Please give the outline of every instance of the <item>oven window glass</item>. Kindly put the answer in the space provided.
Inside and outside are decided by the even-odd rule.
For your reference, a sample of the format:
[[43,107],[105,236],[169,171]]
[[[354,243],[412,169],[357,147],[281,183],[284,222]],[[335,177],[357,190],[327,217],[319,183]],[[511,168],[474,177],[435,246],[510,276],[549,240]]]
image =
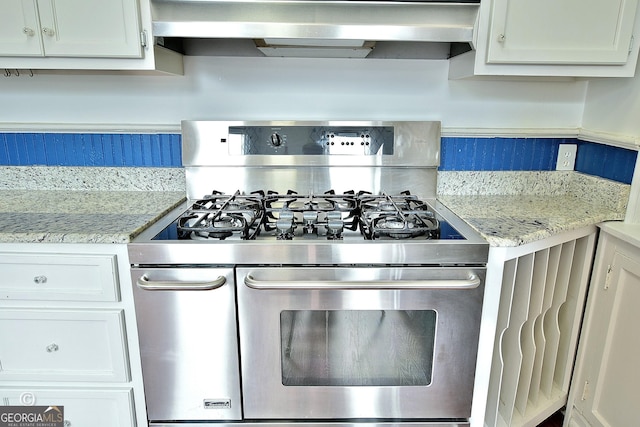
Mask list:
[[426,386],[431,384],[436,324],[436,312],[432,310],[350,310],[329,311],[321,310],[281,311],[280,321],[281,339],[282,383],[286,386]]

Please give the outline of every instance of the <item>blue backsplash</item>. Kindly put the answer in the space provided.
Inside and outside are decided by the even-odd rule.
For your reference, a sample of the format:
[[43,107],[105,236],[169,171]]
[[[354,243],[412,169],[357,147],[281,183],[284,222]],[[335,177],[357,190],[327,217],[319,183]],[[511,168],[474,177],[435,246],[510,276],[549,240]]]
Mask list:
[[181,167],[181,134],[100,134],[78,133],[0,133],[0,165],[86,166],[131,167]]
[[[96,166],[135,167],[181,167],[181,134],[107,134],[73,133],[0,133],[0,165]],[[565,143],[578,144],[575,170],[629,184],[633,175],[637,155],[636,151],[567,138],[474,138],[442,137],[440,171],[487,171],[514,170],[521,171],[554,170],[559,145]]]
[[559,144],[577,144],[577,150],[575,170],[580,172],[630,184],[633,176],[638,151],[583,141],[571,138],[463,138],[443,137],[441,145],[441,159],[440,170],[447,171],[501,171],[505,170],[522,171],[555,170]]

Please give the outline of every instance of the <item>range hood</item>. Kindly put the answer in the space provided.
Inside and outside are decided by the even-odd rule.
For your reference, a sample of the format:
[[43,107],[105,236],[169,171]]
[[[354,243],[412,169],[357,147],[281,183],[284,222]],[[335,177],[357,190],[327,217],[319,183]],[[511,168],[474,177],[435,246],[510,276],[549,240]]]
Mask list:
[[459,1],[399,1],[345,0],[337,1],[315,0],[152,0],[153,36],[164,37],[211,39],[253,39],[258,48],[267,56],[298,56],[365,57],[377,42],[425,42],[472,43],[474,30],[476,24],[480,0]]

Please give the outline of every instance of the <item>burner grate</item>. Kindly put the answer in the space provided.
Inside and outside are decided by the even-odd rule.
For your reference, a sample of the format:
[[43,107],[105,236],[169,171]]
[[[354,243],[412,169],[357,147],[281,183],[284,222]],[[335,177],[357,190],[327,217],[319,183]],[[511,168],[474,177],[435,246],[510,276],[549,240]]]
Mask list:
[[440,224],[434,213],[427,204],[408,192],[404,192],[397,196],[390,196],[386,194],[376,195],[366,193],[360,194],[360,229],[365,239],[372,240],[384,238],[399,239],[406,239],[420,237],[428,239],[438,239],[440,235]]
[[302,237],[311,238],[324,237],[330,240],[340,240],[345,229],[353,231],[357,230],[358,206],[357,200],[353,191],[337,194],[332,190],[320,195],[302,195],[290,190],[285,196],[277,193],[269,193],[265,198],[265,231],[274,233],[278,240],[291,240],[298,234]]
[[333,190],[320,194],[300,194],[291,190],[284,194],[260,191],[246,195],[237,191],[231,196],[216,191],[195,202],[177,221],[178,237],[182,239],[217,239],[238,238],[244,240],[255,240],[262,233],[262,237],[280,240],[291,240],[300,238],[313,239],[342,240],[346,231],[357,232],[364,240],[389,239],[410,239],[415,238],[440,239],[440,223],[427,203],[407,191],[391,196],[384,193],[377,195],[366,192],[349,191],[338,195]]
[[249,195],[243,195],[238,191],[231,196],[215,191],[212,194],[194,202],[192,206],[177,220],[178,236],[182,239],[206,239],[211,238],[223,240],[234,235],[239,235],[242,240],[253,240],[260,232],[260,225],[264,217],[263,200],[263,193],[253,193]]

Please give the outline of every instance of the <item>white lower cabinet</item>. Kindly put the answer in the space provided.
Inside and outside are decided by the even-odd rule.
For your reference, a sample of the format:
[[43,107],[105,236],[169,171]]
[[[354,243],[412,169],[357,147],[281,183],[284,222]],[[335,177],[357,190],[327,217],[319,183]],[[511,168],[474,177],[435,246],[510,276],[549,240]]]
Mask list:
[[0,361],[1,365],[0,381],[17,380],[101,381],[118,382],[128,381],[125,339],[122,311],[72,310],[3,309],[0,313]]
[[66,256],[44,253],[35,253],[21,254],[9,252],[0,252],[0,270],[2,274],[0,281],[0,298],[9,300],[72,301],[120,301],[116,261],[116,256],[98,254],[94,255],[72,254]]
[[586,293],[597,234],[595,226],[581,229],[515,248],[491,247],[487,279],[501,284],[500,299],[496,321],[495,337],[489,382],[485,418],[485,426],[536,426],[566,404]]
[[0,398],[0,405],[14,405],[63,406],[65,426],[120,427],[147,426],[138,340],[126,245],[108,244],[0,244]]
[[[638,406],[640,399],[640,370],[636,369],[640,357],[640,335],[637,330],[640,323],[640,244],[638,227],[629,227],[626,231],[623,224],[604,225],[596,258],[596,264],[591,282],[578,355],[567,410],[565,426],[611,427],[640,425]],[[635,237],[628,230],[637,233]]]
[[0,387],[0,396],[5,405],[12,406],[23,406],[26,402],[38,406],[62,406],[64,413],[65,427],[127,427],[136,425],[134,409],[133,393],[131,389],[111,390],[48,388],[30,387]]

